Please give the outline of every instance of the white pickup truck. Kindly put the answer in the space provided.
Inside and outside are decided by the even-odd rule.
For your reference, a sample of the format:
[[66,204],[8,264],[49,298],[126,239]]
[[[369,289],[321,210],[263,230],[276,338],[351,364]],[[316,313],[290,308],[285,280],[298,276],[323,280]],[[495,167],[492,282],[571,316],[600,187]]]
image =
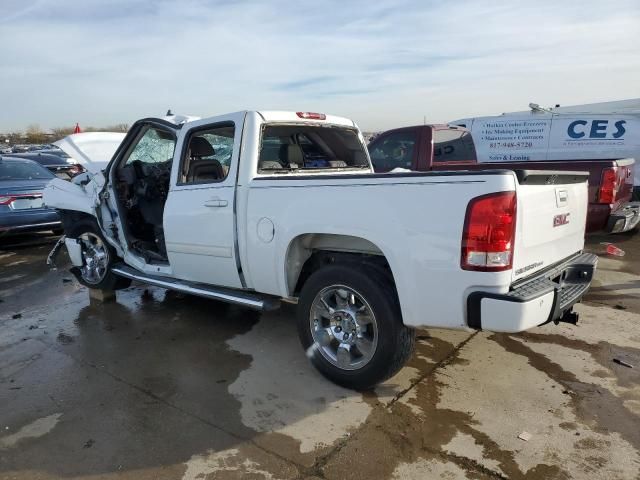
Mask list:
[[577,321],[572,309],[588,289],[596,264],[596,257],[582,252],[587,204],[587,175],[579,172],[483,171],[373,173],[362,134],[351,120],[317,113],[246,111],[204,119],[143,119],[134,124],[103,172],[79,176],[72,182],[53,179],[44,192],[45,204],[59,209],[67,236],[57,246],[65,244],[79,282],[94,289],[123,289],[133,280],[263,310],[277,307],[281,299],[297,301],[297,329],[304,348],[320,372],[341,386],[366,389],[396,373],[412,353],[415,327],[423,326],[517,332],[551,321]]

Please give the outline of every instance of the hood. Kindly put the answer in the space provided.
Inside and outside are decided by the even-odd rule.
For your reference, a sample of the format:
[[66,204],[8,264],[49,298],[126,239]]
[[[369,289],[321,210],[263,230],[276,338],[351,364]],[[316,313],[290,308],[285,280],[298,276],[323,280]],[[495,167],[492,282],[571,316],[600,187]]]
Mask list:
[[92,173],[96,173],[104,169],[121,143],[125,136],[125,133],[109,132],[88,132],[70,135],[54,143],[57,146]]

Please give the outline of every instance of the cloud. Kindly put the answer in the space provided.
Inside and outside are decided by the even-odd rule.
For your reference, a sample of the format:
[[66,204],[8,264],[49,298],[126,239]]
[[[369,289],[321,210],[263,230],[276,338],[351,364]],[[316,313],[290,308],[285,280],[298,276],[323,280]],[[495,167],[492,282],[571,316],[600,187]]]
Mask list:
[[316,77],[311,77],[292,81],[288,81],[276,84],[274,87],[277,90],[284,90],[284,91],[304,89],[310,87],[314,87],[332,82],[337,80],[337,77],[327,76],[320,76]]
[[398,1],[358,1],[290,2],[282,0],[244,2],[200,0],[169,1],[127,0],[73,2],[69,0],[11,1],[0,16],[0,130],[20,129],[33,122],[46,127],[65,125],[106,125],[164,113],[167,109],[204,116],[245,109],[278,109],[324,111],[354,118],[363,128],[376,129],[421,122],[424,115],[430,121],[445,121],[472,115],[523,109],[531,101],[544,105],[580,103],[635,97],[640,79],[640,28],[640,4],[635,0],[621,0],[614,5],[594,0],[580,2]]

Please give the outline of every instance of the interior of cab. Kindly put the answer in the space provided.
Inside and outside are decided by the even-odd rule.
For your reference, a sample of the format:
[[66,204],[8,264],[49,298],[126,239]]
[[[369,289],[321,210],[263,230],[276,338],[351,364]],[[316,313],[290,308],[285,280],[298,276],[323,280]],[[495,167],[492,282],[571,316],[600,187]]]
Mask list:
[[[141,256],[148,263],[167,263],[167,258],[163,225],[164,207],[168,196],[171,173],[176,142],[176,135],[172,130],[151,126],[145,126],[121,159],[115,173],[116,192],[130,248]],[[212,183],[223,181],[228,175],[233,148],[234,128],[233,124],[226,124],[213,128],[192,132],[185,142],[186,147],[180,163],[180,172],[177,185]]]
[[368,160],[363,146],[356,130],[344,127],[305,125],[268,125],[263,127],[258,170],[262,172],[329,169],[368,167]]
[[167,258],[163,230],[163,212],[169,189],[169,183],[176,140],[174,132],[151,126],[142,127],[137,137],[121,159],[115,172],[116,184],[116,194],[123,220],[123,224],[127,232],[127,239],[131,248],[143,257],[148,263],[165,262]]

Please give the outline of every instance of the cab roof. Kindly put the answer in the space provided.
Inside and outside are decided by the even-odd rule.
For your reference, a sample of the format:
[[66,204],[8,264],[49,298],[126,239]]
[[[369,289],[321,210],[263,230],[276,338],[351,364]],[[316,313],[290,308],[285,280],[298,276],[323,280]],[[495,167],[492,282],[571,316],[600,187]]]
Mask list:
[[[259,111],[255,110],[246,110],[232,113],[256,113],[267,122],[286,122],[324,124],[340,125],[350,127],[355,127],[356,125],[353,121],[346,118],[322,113],[308,112],[278,111],[263,110]],[[185,115],[176,115],[172,114],[159,119],[181,127],[181,126],[197,120],[207,120],[207,118],[216,118],[225,114],[215,115],[211,117],[200,117]],[[305,118],[305,115],[316,116],[320,116],[324,118]]]

